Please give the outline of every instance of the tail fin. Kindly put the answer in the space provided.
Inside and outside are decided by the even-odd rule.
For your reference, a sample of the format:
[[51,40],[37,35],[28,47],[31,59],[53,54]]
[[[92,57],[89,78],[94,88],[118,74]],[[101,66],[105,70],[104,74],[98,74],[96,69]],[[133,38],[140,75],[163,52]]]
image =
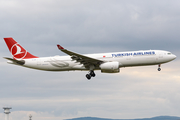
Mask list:
[[9,49],[9,50],[11,53],[14,59],[26,59],[35,58],[39,58],[35,56],[26,51],[25,49],[12,38],[4,38],[5,41]]

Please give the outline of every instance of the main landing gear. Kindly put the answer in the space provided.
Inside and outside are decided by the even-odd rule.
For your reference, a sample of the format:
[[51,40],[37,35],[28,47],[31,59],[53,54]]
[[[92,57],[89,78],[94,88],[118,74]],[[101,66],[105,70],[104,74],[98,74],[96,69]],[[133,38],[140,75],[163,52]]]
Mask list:
[[158,66],[158,71],[161,71],[161,67],[160,69],[161,65],[160,63]]
[[86,74],[86,78],[89,80],[92,78],[90,77],[95,77],[95,74],[93,70],[90,70],[89,74]]

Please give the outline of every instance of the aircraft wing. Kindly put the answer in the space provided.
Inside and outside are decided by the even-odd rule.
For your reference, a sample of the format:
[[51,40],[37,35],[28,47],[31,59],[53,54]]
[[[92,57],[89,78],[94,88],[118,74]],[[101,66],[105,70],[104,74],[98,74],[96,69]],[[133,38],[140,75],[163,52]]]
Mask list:
[[72,60],[76,60],[76,61],[81,63],[82,64],[87,68],[88,68],[92,65],[94,65],[94,67],[99,67],[100,64],[104,62],[105,61],[103,61],[93,58],[86,56],[76,53],[73,52],[63,48],[62,46],[58,45],[57,44],[58,49],[67,54],[71,56]]

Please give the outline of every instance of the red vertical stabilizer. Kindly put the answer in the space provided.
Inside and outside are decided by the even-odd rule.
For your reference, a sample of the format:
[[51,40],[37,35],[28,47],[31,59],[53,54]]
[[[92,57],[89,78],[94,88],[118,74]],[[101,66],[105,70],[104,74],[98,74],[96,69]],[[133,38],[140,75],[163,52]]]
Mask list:
[[4,38],[5,41],[9,49],[9,50],[11,53],[14,59],[26,59],[37,58],[39,58],[31,54],[26,50],[18,43],[12,38],[11,37],[9,38]]

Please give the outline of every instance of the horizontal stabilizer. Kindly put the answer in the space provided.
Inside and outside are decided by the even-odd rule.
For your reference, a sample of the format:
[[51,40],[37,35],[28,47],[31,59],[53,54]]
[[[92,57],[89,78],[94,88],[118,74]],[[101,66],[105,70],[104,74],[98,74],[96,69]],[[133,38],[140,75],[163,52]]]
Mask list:
[[15,64],[22,65],[26,64],[25,63],[25,61],[23,60],[17,60],[10,58],[5,57],[3,58],[11,61]]

